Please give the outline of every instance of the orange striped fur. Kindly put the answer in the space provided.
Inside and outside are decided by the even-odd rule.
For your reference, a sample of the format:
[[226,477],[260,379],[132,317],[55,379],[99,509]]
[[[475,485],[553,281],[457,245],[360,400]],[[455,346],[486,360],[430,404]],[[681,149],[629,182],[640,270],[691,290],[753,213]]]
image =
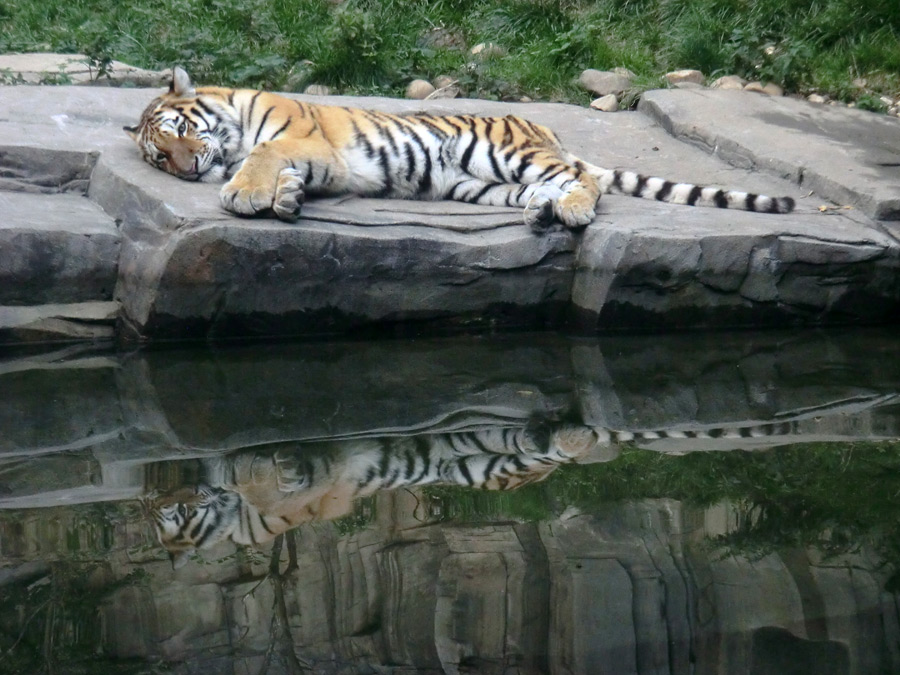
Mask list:
[[480,204],[524,208],[524,222],[539,232],[558,221],[571,228],[585,226],[594,218],[597,200],[608,191],[678,204],[732,208],[771,213],[787,213],[793,209],[794,200],[683,183],[595,166],[565,151],[552,130],[518,117],[437,116],[421,113],[402,115],[301,102],[266,92],[209,87],[194,88],[185,70],[174,68],[171,89],[150,103],[137,126],[124,128],[137,142],[147,163],[182,179],[209,182],[227,180],[219,196],[224,209],[242,216],[273,214],[284,221],[296,220],[306,196],[343,194],[418,199],[450,199]]

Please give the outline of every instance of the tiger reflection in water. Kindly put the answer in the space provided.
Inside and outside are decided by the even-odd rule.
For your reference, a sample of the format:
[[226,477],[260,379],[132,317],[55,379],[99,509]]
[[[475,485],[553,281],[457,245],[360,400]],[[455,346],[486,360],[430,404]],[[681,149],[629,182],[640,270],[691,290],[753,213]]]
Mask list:
[[244,451],[204,462],[209,485],[184,488],[163,496],[151,495],[142,501],[146,512],[151,519],[161,544],[166,548],[176,569],[185,563],[193,550],[209,548],[225,540],[244,545],[258,545],[304,523],[337,518],[350,512],[355,500],[384,489],[431,484],[458,484],[489,490],[508,490],[545,479],[558,465],[579,461],[599,444],[598,434],[588,426],[534,421],[517,428],[493,428],[479,431],[296,444],[270,452]]

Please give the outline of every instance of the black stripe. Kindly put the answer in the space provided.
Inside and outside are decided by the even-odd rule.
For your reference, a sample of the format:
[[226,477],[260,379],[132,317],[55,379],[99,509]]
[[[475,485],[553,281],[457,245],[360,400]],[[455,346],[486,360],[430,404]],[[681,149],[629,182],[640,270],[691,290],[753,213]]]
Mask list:
[[716,207],[721,208],[728,208],[729,204],[728,200],[723,190],[719,189],[715,194],[713,200]]
[[526,152],[520,156],[520,164],[514,173],[511,177],[512,182],[516,183],[520,182],[525,171],[532,166],[532,159],[540,151],[536,150],[533,150]]
[[257,129],[253,144],[254,146],[258,144],[260,135],[261,134],[267,120],[275,106],[268,108],[264,114],[262,119]]
[[757,198],[757,194],[748,193],[745,198],[745,209],[749,211],[756,211],[755,204]]
[[613,170],[613,185],[617,190],[621,192],[623,191],[622,184],[622,172],[619,170]]
[[295,101],[295,102],[297,106],[300,111],[300,114],[301,118],[305,118],[307,115],[307,106],[303,103],[299,101]]
[[480,201],[488,191],[498,186],[498,183],[489,183],[484,186],[478,193],[475,197],[469,200],[472,203],[481,203]]
[[250,103],[248,107],[248,111],[247,120],[245,124],[245,128],[250,128],[252,119],[253,112],[258,98],[262,92],[256,92],[252,98]]
[[458,463],[459,470],[463,477],[470,486],[474,484],[474,481],[468,468],[466,464],[466,459],[461,459]]
[[404,142],[404,150],[408,166],[405,178],[406,182],[410,182],[416,170],[416,162],[415,153],[412,146],[409,142]]
[[513,134],[509,119],[506,117],[502,119],[504,130],[503,136],[501,142],[503,146],[507,146],[513,142]]
[[636,197],[640,197],[645,186],[647,182],[647,177],[642,175],[638,175],[636,185],[631,194]]
[[204,103],[199,97],[195,102],[198,107],[209,116],[218,121],[219,117],[214,110]]
[[666,180],[655,196],[656,200],[662,201],[666,201],[669,196],[674,185],[671,181]]
[[354,141],[357,145],[361,145],[365,150],[367,157],[372,158],[375,156],[375,151],[374,147],[368,139],[364,132],[363,133],[354,120],[351,124],[354,134]]
[[393,185],[391,177],[391,169],[387,152],[383,146],[379,150],[379,161],[384,177],[384,184],[380,194],[385,196],[391,194],[393,190]]
[[468,173],[468,166],[475,147],[479,139],[478,138],[474,131],[472,133],[472,139],[466,149],[463,153],[460,162],[460,167],[464,172]]
[[771,202],[769,207],[767,210],[768,213],[776,214],[779,213],[778,202],[777,198],[770,198]]
[[422,118],[417,118],[424,126],[428,128],[435,137],[441,140],[447,139],[448,134],[442,129],[430,120],[424,117],[420,117]]
[[491,477],[498,462],[505,458],[503,455],[497,454],[489,460],[487,464],[483,473],[483,479],[485,482]]
[[689,206],[694,206],[702,194],[702,187],[694,185],[691,189],[686,202]]
[[414,481],[416,484],[429,474],[431,463],[431,451],[430,446],[427,440],[421,436],[416,436],[415,439],[416,453],[421,457],[423,464],[421,471]]
[[269,140],[273,140],[283,133],[288,126],[292,123],[292,118],[288,117],[284,124],[271,136],[270,136]]

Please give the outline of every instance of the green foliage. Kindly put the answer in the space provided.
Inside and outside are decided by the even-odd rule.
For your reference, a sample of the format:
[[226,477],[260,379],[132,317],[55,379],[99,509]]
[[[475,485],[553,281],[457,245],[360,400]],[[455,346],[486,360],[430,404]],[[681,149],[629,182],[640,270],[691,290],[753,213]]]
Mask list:
[[[243,0],[162,0],[152,5],[134,0],[45,0],[1,0],[0,5],[0,51],[57,51],[85,53],[97,73],[104,74],[114,58],[152,69],[184,65],[200,83],[297,90],[314,81],[348,93],[399,94],[410,79],[448,75],[458,80],[466,95],[500,99],[531,98],[587,102],[588,95],[572,84],[581,69],[624,66],[636,73],[639,86],[656,86],[667,69],[694,67],[711,76],[727,73],[774,82],[794,91],[818,90],[846,101],[861,94],[896,94],[900,89],[900,4],[894,0],[634,0],[443,0],[428,3],[417,0],[347,0],[337,3],[326,0]],[[483,61],[470,55],[469,48],[482,41],[504,46],[507,55]],[[444,43],[431,43],[428,35],[443,30],[455,38]],[[870,83],[865,92],[851,85],[860,76]]]
[[572,506],[589,513],[597,513],[615,502],[653,498],[670,498],[701,508],[722,502],[732,503],[742,515],[740,528],[720,540],[718,544],[745,554],[764,554],[782,547],[815,546],[827,554],[850,552],[867,543],[880,552],[892,567],[900,569],[900,522],[895,515],[900,511],[900,443],[860,443],[852,444],[806,444],[763,451],[699,452],[677,457],[641,450],[628,450],[610,463],[561,467],[544,482],[509,493],[474,492],[453,487],[430,488],[427,494],[441,505],[441,516],[446,519],[482,520],[503,517],[526,521],[545,520]]

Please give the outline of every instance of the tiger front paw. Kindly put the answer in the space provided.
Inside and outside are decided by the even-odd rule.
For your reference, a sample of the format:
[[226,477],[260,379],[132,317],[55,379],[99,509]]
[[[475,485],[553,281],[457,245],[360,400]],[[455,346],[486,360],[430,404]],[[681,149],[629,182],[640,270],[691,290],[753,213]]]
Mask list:
[[551,185],[546,185],[537,189],[525,206],[524,215],[524,222],[534,233],[542,233],[547,231],[553,224],[555,217],[555,204],[561,194],[561,190]]
[[238,174],[222,187],[220,194],[220,203],[224,209],[241,216],[253,216],[273,208],[275,196],[275,190],[269,187],[253,184],[245,180]]

